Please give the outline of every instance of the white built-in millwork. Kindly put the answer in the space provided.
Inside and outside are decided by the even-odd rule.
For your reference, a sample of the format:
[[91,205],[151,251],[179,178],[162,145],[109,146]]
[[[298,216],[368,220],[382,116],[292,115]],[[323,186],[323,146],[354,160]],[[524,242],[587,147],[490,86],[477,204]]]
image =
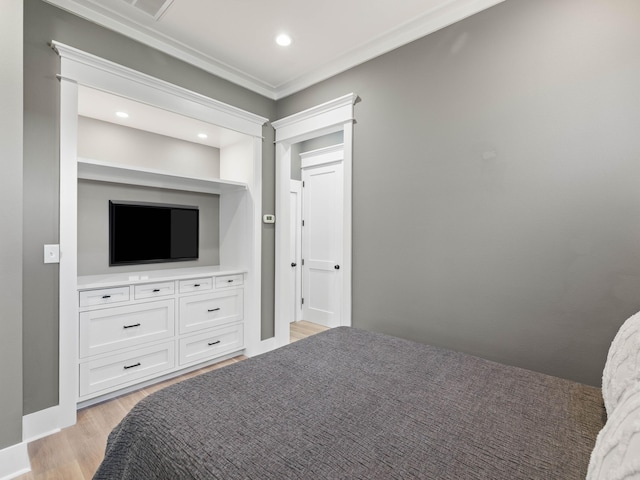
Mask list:
[[84,405],[111,397],[123,389],[181,373],[185,370],[201,363],[224,359],[244,351],[244,273],[234,269],[198,267],[172,270],[79,277],[78,358],[79,379],[77,388],[78,402]]
[[[262,157],[262,129],[267,119],[131,69],[54,41],[52,45],[61,57],[60,85],[60,310],[59,405],[48,419],[37,419],[49,431],[75,424],[77,406],[120,393],[241,352],[250,355],[272,348],[273,341],[262,342],[260,320]],[[200,270],[158,266],[157,270],[123,275],[117,267],[113,274],[78,277],[78,179],[219,195],[219,255],[221,266],[212,265]],[[198,178],[181,176],[178,169],[166,171],[134,167],[130,164],[77,158],[79,89],[86,87],[209,124],[230,133],[220,147],[220,178]],[[186,297],[207,308],[204,318],[201,311],[185,307]]]

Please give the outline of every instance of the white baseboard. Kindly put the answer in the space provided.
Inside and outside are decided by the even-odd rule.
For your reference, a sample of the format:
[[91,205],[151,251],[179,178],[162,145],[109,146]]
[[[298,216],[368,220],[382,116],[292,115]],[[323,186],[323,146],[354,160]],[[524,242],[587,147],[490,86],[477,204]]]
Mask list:
[[60,431],[60,407],[58,405],[24,416],[23,417],[23,442],[27,443]]
[[0,480],[8,480],[31,471],[28,453],[27,445],[26,441],[1,450],[0,451]]
[[277,345],[275,337],[274,337],[261,341],[260,341],[258,345],[251,346],[247,346],[245,350],[245,354],[247,357],[251,357],[259,355],[275,349],[279,345]]

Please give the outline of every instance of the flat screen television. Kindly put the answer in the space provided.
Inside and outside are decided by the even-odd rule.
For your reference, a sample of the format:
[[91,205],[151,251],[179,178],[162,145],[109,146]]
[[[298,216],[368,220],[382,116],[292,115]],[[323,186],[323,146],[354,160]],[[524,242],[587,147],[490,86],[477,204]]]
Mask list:
[[109,201],[109,266],[171,262],[195,260],[199,258],[199,207],[190,206],[118,201]]

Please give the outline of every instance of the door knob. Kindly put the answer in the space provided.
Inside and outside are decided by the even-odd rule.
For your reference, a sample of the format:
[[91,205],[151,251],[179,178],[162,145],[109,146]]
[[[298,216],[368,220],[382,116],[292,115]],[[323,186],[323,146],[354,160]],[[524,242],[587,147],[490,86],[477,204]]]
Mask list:
[[291,263],[291,267],[296,267],[297,265],[297,263],[293,262]]
[[340,265],[336,265],[335,264],[334,269],[339,270],[340,269]]

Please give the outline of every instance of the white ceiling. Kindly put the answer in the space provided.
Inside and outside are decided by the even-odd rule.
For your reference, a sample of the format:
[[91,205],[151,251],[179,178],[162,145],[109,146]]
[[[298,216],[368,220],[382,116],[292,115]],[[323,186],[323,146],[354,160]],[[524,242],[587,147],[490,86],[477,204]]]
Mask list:
[[[174,0],[155,18],[139,9],[146,5],[161,4],[166,0],[45,0],[87,19],[161,50],[214,74],[273,99],[281,98],[492,6],[505,0],[200,0]],[[281,47],[275,43],[274,38],[284,31],[294,39],[290,47]]]

